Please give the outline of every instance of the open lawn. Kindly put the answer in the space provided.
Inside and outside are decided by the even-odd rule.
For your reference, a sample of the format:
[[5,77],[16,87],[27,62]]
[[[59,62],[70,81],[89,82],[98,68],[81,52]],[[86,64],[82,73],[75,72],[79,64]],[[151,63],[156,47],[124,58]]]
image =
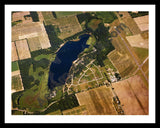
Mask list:
[[77,92],[76,96],[80,105],[86,105],[86,107],[89,113],[89,115],[117,115],[116,109],[115,111],[112,101],[112,98],[113,96],[111,88],[105,86],[101,86],[101,87],[89,90],[84,92],[78,93]]

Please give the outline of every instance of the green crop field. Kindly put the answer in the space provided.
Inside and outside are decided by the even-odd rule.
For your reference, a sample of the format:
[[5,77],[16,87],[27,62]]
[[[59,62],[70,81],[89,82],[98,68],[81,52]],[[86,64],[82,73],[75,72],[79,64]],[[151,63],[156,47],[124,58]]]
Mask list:
[[135,53],[136,53],[139,58],[141,63],[145,60],[146,57],[147,59],[148,55],[148,51],[149,53],[148,49],[135,47],[133,48]]
[[81,14],[83,12],[73,11],[56,11],[55,14],[56,14],[56,18],[58,18],[66,16],[74,15]]
[[22,81],[20,75],[15,75],[17,76],[12,76],[12,89],[17,90],[15,91],[22,90],[23,86],[22,85]]
[[12,72],[18,70],[19,70],[18,61],[14,61],[13,63],[12,61]]
[[104,23],[112,23],[116,18],[117,20],[117,17],[114,12],[96,12],[97,17],[103,19]]
[[88,24],[89,29],[90,28],[94,31],[97,29],[99,24],[103,22],[102,21],[101,19],[92,19]]

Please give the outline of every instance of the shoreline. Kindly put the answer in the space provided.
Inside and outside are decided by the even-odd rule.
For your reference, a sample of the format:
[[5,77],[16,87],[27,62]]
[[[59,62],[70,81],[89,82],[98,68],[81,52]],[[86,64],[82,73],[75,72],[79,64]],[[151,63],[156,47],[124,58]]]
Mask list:
[[83,35],[87,34],[91,36],[91,33],[85,33],[81,35],[76,39],[74,39],[67,41],[66,41],[60,45],[60,46],[56,51],[55,53],[57,54],[57,53],[67,42],[72,41],[80,41],[80,38],[79,37]]

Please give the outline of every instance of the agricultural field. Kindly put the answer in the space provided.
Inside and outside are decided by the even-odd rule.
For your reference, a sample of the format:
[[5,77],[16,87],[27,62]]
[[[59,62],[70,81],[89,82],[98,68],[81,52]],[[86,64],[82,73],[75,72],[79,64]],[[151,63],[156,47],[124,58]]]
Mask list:
[[14,92],[23,91],[24,89],[21,77],[21,75],[20,74],[12,76],[12,94]]
[[107,12],[109,11],[105,12],[106,11],[102,12],[95,12],[96,16],[101,19],[103,19],[103,22],[106,23],[112,23],[116,18],[117,20],[117,17],[114,12]]
[[[141,31],[136,23],[128,12],[39,12],[34,14],[36,16],[40,15],[40,20],[33,22],[19,23],[13,26],[12,27],[12,93],[12,114],[37,115],[118,115],[119,113],[114,102],[116,96],[120,99],[120,103],[115,103],[122,106],[125,115],[148,115],[148,77],[149,73],[148,66],[149,64],[148,49],[140,46],[143,41],[148,39],[148,31]],[[60,76],[66,76],[62,82],[59,76],[55,81],[56,74],[51,74],[52,69],[60,71],[67,65],[62,64],[62,68],[53,68],[52,63],[58,64],[64,61],[70,60],[69,56],[59,61],[57,61],[59,49],[64,48],[60,56],[63,56],[66,50],[70,51],[69,47],[75,47],[71,45],[68,47],[63,47],[65,43],[69,41],[70,44],[84,35],[82,34],[88,34],[89,38],[82,46],[78,47],[84,49],[74,60],[70,62],[71,67],[67,67],[67,71]],[[53,81],[53,88],[50,87],[49,80]],[[121,23],[125,24],[128,27],[121,26],[117,26]],[[75,54],[73,53],[66,53],[69,55]],[[85,47],[86,44],[89,47]],[[118,31],[121,27],[122,29]]]
[[76,15],[83,13],[79,11],[80,12],[76,11],[64,11],[66,12],[62,11],[55,11],[57,12],[53,12],[55,13],[55,17],[58,18],[64,17],[66,16],[70,16],[73,15],[71,16]]
[[58,111],[51,112],[45,115],[62,115],[62,114],[61,110],[56,110]]
[[28,45],[27,40],[19,40],[15,42],[16,44],[18,55],[20,60],[25,59],[31,58],[31,56]]
[[[125,24],[130,30],[133,35],[141,33],[141,30],[140,29],[133,18],[129,15],[125,16],[127,17],[122,17],[122,19]],[[124,12],[127,13],[129,12]]]
[[[115,48],[115,50],[111,52],[107,55],[110,60],[119,72],[122,77],[122,78],[126,77],[130,77],[129,76],[137,73],[139,67],[142,72],[142,73],[146,80],[147,82],[147,77],[145,76],[143,71],[141,69],[145,60],[147,59],[148,55],[148,46],[148,31],[144,31],[142,32],[136,24],[132,17],[127,13],[129,12],[118,12],[120,13],[115,13],[118,15],[118,20],[110,24],[110,29],[109,31],[110,33],[115,32],[114,34],[115,34],[111,41],[113,45]],[[122,29],[120,26],[119,27],[120,23],[122,23],[126,25],[130,32],[128,35],[124,28]],[[120,15],[118,14],[122,15],[123,16],[119,16]],[[118,30],[114,29],[117,28]],[[128,21],[126,20],[129,19]]]
[[133,49],[136,54],[140,60],[140,63],[144,63],[142,62],[147,58],[149,54],[149,50],[145,48],[141,48],[135,47]]
[[103,22],[102,21],[101,19],[92,19],[88,24],[89,29],[90,28],[94,31],[97,29],[99,24]]
[[64,39],[73,35],[77,33],[82,31],[81,25],[80,25],[78,21],[77,16],[69,16],[67,17],[62,17],[54,20],[53,23],[54,25],[58,26],[60,32],[58,36],[60,39]]
[[107,55],[107,56],[110,60],[112,63],[116,68],[120,74],[122,78],[125,77],[129,76],[129,75],[133,74],[137,67],[135,62],[134,61],[132,57],[126,48],[120,37],[118,36],[119,37],[114,37],[112,40],[112,44],[114,45],[115,49],[116,50],[114,50]]
[[85,105],[81,105],[83,106],[74,107],[74,108],[63,111],[62,110],[63,115],[88,115],[88,112]]
[[149,104],[148,106],[149,101],[148,96],[148,89],[147,87],[139,75],[135,75],[127,79],[114,83],[112,83],[112,87],[113,87],[115,92],[119,98],[120,101],[124,111],[125,115],[148,115],[148,111]]
[[43,11],[41,12],[44,20],[45,25],[49,25],[53,24],[53,20],[56,18],[53,16],[53,13],[48,11]]
[[[28,23],[17,25],[13,27],[12,28],[12,41],[23,40],[23,39],[27,39],[27,40],[29,39],[29,47],[30,47],[31,51],[37,50],[41,48],[42,49],[46,49],[50,47],[51,47],[49,39],[44,26],[43,23],[37,22],[31,22],[33,23]],[[37,38],[39,39],[34,39]],[[30,40],[29,37],[30,38],[31,38]],[[33,44],[34,43],[36,44]]]
[[142,16],[134,18],[133,18],[136,23],[141,31],[147,31],[149,28],[149,15],[144,15],[146,16]]
[[17,61],[18,59],[18,57],[16,47],[14,42],[12,42],[12,61]]
[[148,49],[149,43],[148,44],[148,39],[143,39],[141,35],[140,34],[136,34],[138,35],[128,36],[126,38],[127,40],[132,47],[146,48]]
[[41,49],[41,45],[38,37],[35,37],[31,38],[26,39],[28,40],[28,44],[30,48],[31,53],[33,51],[35,51]]
[[18,61],[14,61],[13,63],[12,61],[12,72],[15,71],[19,70]]
[[76,96],[80,105],[86,105],[86,107],[88,111],[89,115],[117,115],[117,113],[115,109],[114,108],[112,101],[113,96],[112,91],[110,87],[102,86],[100,87],[95,89],[91,89],[87,91],[79,93],[76,94]]

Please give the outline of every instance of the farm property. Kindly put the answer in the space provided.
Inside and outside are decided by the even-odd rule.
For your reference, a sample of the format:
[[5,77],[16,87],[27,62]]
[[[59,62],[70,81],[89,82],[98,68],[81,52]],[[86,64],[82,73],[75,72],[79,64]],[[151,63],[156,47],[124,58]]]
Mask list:
[[85,105],[81,105],[83,106],[74,107],[74,108],[62,111],[63,115],[88,115],[88,112]]
[[131,75],[134,71],[135,71],[137,67],[131,56],[128,52],[125,46],[119,36],[114,38],[113,37],[112,43],[116,49],[115,50],[111,52],[107,55],[110,60],[114,65],[117,69],[123,78],[124,77]]
[[12,42],[12,61],[14,61],[18,60],[18,57],[15,44],[16,43]]
[[149,42],[148,44],[148,39],[143,39],[141,35],[140,34],[136,34],[138,35],[128,36],[126,38],[132,47],[137,47],[144,48],[148,48]]
[[22,81],[20,73],[19,75],[12,76],[12,93],[15,92],[21,91],[24,90]]
[[117,113],[115,109],[114,108],[112,101],[113,96],[112,91],[110,87],[102,86],[101,87],[94,89],[89,90],[84,92],[78,93],[77,92],[76,96],[80,105],[86,105],[86,107],[89,113],[89,115],[117,115]]
[[64,39],[77,33],[81,31],[82,31],[81,25],[80,25],[78,21],[77,16],[70,16],[66,17],[62,17],[57,19],[55,19],[53,24],[57,25],[60,31],[60,35],[58,36],[60,39]]
[[[25,38],[29,39],[29,46],[31,50],[32,51],[37,50],[41,48],[41,49],[45,49],[51,47],[49,39],[44,26],[43,23],[37,22],[34,22],[30,23],[20,24],[12,27],[12,41],[22,40],[23,39],[27,39]],[[37,39],[34,38],[39,38]]]
[[149,101],[148,96],[148,91],[147,87],[143,81],[140,76],[136,75],[134,76],[129,78],[125,80],[114,83],[112,83],[112,85],[114,89],[115,92],[119,98],[120,101],[123,107],[124,111],[126,115],[147,115],[148,113],[148,105]]
[[17,42],[16,40],[16,45],[18,53],[19,58],[20,60],[24,59],[31,58],[31,55],[28,47],[27,40],[18,40]]

